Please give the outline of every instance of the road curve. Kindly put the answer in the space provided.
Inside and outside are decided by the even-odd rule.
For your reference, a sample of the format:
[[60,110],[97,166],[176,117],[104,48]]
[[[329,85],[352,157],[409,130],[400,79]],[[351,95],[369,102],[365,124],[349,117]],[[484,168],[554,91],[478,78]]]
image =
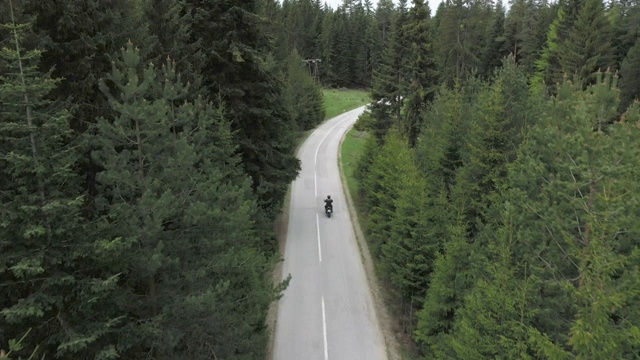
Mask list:
[[[284,253],[283,277],[292,276],[291,282],[279,301],[273,351],[273,360],[370,360],[387,359],[384,341],[354,233],[340,179],[337,160],[340,140],[346,131],[363,111],[361,107],[326,121],[313,132],[297,152],[303,166],[299,175],[292,184],[287,237]],[[334,200],[334,214],[328,219],[323,210],[323,199],[330,194]]]

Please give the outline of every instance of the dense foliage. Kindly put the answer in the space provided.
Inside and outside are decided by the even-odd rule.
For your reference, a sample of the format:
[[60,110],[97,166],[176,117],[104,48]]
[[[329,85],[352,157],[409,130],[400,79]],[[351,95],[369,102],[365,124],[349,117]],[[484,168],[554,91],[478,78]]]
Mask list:
[[0,349],[11,343],[11,357],[78,359],[152,358],[157,359],[254,359],[264,357],[267,346],[266,313],[270,303],[276,299],[285,284],[271,284],[270,273],[277,255],[272,222],[281,207],[286,189],[300,168],[294,152],[298,130],[311,128],[324,118],[321,93],[293,50],[289,62],[275,66],[269,62],[276,50],[261,28],[266,21],[258,14],[260,2],[178,1],[43,1],[13,0],[0,4],[0,205]]
[[407,10],[405,1],[399,1],[393,12],[390,32],[392,39],[373,73],[373,103],[359,125],[372,133],[357,170],[366,209],[368,238],[382,274],[397,295],[399,322],[413,339],[417,356],[430,359],[632,359],[640,357],[640,301],[638,204],[640,131],[638,59],[640,4],[633,1],[604,3],[599,0],[571,0],[555,3],[512,0],[506,13],[501,1],[493,5],[483,1],[448,1],[439,7],[433,18],[422,15],[423,1],[415,0]]
[[21,349],[10,355],[68,359],[158,358],[175,359],[263,359],[266,348],[265,313],[284,284],[271,284],[267,276],[277,256],[272,223],[300,166],[294,152],[298,131],[312,128],[325,118],[320,86],[371,88],[372,104],[361,125],[372,134],[356,171],[363,193],[371,249],[385,277],[403,301],[402,323],[424,358],[567,358],[636,358],[640,356],[639,200],[640,158],[640,5],[637,0],[578,0],[446,1],[434,10],[423,0],[345,0],[334,9],[319,0],[11,0],[0,2],[0,343],[0,349],[12,339],[21,339]]

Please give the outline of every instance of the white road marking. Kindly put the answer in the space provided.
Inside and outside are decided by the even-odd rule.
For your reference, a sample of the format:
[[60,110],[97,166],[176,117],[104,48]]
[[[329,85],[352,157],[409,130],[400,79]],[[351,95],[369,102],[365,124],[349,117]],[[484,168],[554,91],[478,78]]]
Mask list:
[[314,185],[315,197],[317,197],[317,170],[314,174]]
[[319,144],[316,150],[314,158],[314,165],[317,164],[317,159],[319,148],[320,148],[322,144],[331,132],[339,125],[340,125],[340,122],[339,122],[331,128],[325,135]]
[[319,215],[317,214],[316,213],[317,227],[317,238],[318,246],[319,262],[323,262],[322,261],[321,245],[320,236],[319,219]]
[[322,305],[322,312],[323,328],[324,348],[324,360],[328,360],[328,350],[327,335],[326,324],[325,307],[324,298],[323,295],[321,299]]

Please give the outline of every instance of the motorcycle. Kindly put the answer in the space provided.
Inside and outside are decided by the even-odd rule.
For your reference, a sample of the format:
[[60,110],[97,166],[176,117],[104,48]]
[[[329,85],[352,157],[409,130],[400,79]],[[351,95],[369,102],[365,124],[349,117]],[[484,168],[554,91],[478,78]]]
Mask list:
[[325,212],[328,218],[330,218],[333,211],[333,210],[332,206],[325,206]]

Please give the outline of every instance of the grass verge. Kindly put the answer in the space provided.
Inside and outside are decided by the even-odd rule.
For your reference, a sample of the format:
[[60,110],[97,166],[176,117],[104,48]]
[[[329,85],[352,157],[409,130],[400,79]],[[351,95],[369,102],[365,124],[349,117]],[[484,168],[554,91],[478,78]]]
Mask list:
[[341,163],[344,173],[349,191],[354,200],[355,201],[359,202],[359,197],[360,191],[358,182],[355,178],[355,171],[358,160],[364,151],[364,148],[368,134],[365,132],[356,131],[353,127],[346,135],[342,143],[341,150]]
[[323,89],[324,101],[326,112],[325,119],[329,119],[339,115],[347,111],[363,106],[371,101],[369,91],[365,90],[345,89]]

